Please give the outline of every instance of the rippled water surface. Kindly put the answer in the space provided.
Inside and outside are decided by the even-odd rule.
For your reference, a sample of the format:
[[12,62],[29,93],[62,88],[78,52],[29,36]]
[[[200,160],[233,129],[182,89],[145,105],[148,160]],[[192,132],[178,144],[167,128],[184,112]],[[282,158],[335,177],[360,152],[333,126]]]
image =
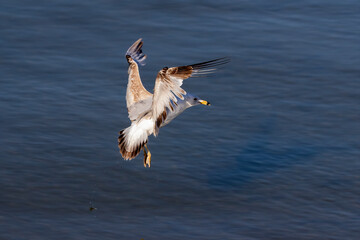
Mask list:
[[[360,233],[360,125],[360,69],[360,5],[358,1],[90,1],[14,1],[1,1],[0,21],[0,239],[177,239],[359,239]],[[148,56],[147,65],[140,69],[144,85],[152,90],[157,71],[163,67],[189,64],[229,55],[233,61],[209,78],[191,78],[183,85],[185,89],[211,102],[212,107],[200,106],[188,110],[161,131],[158,138],[150,137],[149,146],[153,156],[151,169],[144,169],[141,155],[133,161],[124,161],[118,153],[117,136],[119,130],[129,125],[125,100],[127,77],[127,65],[124,55],[128,47],[141,36],[144,41],[144,51]]]

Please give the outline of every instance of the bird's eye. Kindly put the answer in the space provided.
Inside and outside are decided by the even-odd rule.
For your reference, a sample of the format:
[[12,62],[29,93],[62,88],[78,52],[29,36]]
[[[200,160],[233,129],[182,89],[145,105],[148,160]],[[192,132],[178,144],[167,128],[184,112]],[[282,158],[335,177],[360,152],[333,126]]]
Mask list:
[[195,101],[199,99],[195,98],[194,98]]

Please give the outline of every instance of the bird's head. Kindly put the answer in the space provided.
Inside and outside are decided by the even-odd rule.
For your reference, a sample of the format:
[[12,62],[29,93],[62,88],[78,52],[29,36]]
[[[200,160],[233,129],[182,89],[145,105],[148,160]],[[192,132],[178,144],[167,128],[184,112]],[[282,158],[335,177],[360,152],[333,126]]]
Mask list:
[[201,105],[199,104],[210,106],[210,103],[208,101],[201,99],[198,97],[191,94],[187,94],[186,96],[186,100],[189,105],[192,106]]

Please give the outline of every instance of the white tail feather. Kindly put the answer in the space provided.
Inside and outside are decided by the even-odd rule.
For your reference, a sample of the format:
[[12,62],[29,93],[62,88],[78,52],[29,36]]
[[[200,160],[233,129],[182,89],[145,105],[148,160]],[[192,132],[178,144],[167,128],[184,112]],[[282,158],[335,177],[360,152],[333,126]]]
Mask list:
[[138,155],[145,144],[147,143],[148,137],[152,132],[153,127],[155,123],[150,119],[141,119],[139,122],[135,121],[131,124],[131,126],[121,131],[120,130],[120,135],[118,139],[118,144],[120,152],[125,160],[130,160],[134,158]]

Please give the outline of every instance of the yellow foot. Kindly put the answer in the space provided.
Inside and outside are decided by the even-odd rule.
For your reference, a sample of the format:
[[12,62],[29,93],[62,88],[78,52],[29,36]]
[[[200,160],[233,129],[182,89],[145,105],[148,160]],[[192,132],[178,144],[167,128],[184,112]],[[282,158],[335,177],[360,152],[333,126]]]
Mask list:
[[[147,144],[145,144],[143,149],[144,153],[144,166],[146,169],[147,165],[148,165],[150,169],[151,163],[151,154],[147,146]],[[144,150],[146,149],[147,151]]]
[[144,161],[143,159],[144,163],[144,167],[146,168],[147,160],[147,154],[145,150],[146,149],[143,149],[144,155]]
[[150,169],[151,163],[151,154],[149,151],[147,154],[146,160],[144,159],[145,160],[144,164],[145,168],[147,164],[148,165]]

